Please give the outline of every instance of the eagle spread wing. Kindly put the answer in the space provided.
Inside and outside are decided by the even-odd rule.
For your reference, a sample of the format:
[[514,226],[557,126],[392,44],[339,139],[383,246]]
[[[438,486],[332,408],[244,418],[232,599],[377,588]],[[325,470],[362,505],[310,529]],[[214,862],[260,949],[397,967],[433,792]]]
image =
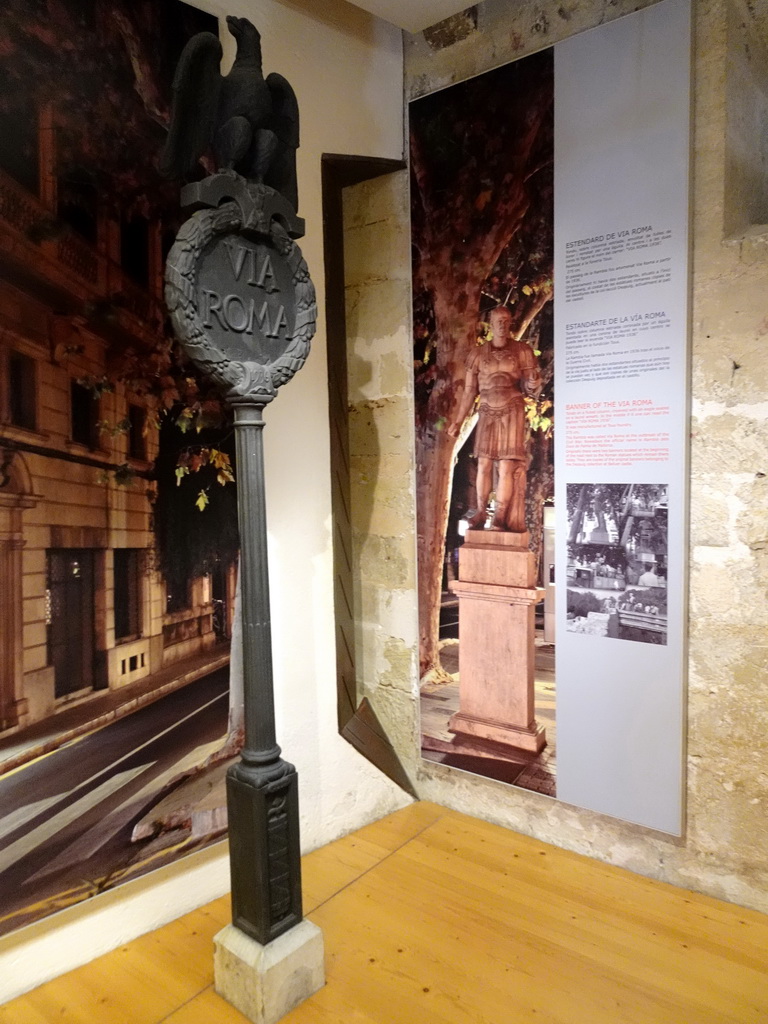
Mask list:
[[211,143],[214,133],[223,78],[220,72],[222,49],[219,39],[210,32],[196,34],[185,46],[178,63],[173,83],[173,97],[171,119],[168,137],[160,161],[160,171],[166,176],[183,178],[192,174],[197,163]]
[[266,81],[272,97],[272,122],[270,126],[281,142],[296,149],[299,145],[299,111],[297,99],[294,91],[290,84],[282,75],[273,72],[268,75]]
[[277,141],[270,166],[264,177],[264,182],[286,197],[297,211],[298,208],[298,195],[296,161],[296,151],[299,145],[299,110],[296,96],[289,82],[279,73],[270,73],[265,80],[272,98],[272,111],[268,126],[276,137]]

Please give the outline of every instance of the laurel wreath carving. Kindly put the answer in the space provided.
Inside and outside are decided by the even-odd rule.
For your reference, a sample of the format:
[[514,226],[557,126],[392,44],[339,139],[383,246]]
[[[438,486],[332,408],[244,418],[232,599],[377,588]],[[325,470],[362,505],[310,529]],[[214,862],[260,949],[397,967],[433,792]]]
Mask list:
[[269,237],[275,249],[284,259],[292,274],[296,315],[293,333],[286,351],[272,363],[242,362],[230,359],[211,339],[198,314],[196,299],[196,277],[198,262],[209,243],[218,235],[239,232],[243,226],[241,210],[237,202],[227,202],[214,209],[204,209],[193,214],[181,227],[169,254],[166,267],[165,299],[175,332],[185,351],[204,373],[208,374],[223,388],[227,389],[227,398],[233,402],[248,400],[265,403],[274,399],[278,388],[290,380],[306,361],[316,326],[317,311],[315,290],[301,251],[278,221],[272,220]]

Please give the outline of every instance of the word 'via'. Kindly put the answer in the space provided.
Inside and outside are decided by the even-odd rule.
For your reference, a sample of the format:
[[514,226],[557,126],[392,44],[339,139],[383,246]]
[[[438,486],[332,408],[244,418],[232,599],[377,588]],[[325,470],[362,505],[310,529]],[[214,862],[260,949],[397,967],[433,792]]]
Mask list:
[[236,282],[240,280],[243,271],[247,263],[248,271],[246,283],[271,293],[278,291],[271,258],[269,253],[260,254],[257,250],[241,245],[237,246],[228,242],[225,246]]

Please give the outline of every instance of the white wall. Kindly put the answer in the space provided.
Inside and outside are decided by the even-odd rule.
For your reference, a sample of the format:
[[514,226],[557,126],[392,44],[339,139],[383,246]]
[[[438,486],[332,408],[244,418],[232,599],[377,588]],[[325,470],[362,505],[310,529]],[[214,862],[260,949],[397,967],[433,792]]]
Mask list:
[[[302,118],[302,141],[299,156],[300,212],[307,222],[307,237],[300,243],[318,292],[319,326],[307,364],[266,412],[265,446],[278,742],[299,771],[303,850],[310,850],[396,809],[409,799],[337,735],[331,532],[331,512],[324,306],[320,159],[325,151],[396,159],[402,156],[402,44],[399,30],[339,0],[283,0],[228,0],[224,2],[200,0],[197,6],[220,15],[247,15],[262,32],[265,73],[275,69],[289,78],[297,94]],[[228,866],[223,845],[163,871],[0,940],[0,1004],[227,891]]]

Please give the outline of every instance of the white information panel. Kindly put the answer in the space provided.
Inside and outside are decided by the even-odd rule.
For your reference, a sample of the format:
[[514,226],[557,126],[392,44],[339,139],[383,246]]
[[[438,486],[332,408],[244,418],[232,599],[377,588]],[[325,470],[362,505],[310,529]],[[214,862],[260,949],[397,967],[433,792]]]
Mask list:
[[558,798],[675,835],[682,832],[684,786],[685,604],[686,599],[688,266],[690,90],[690,0],[666,1],[564,42],[555,47],[555,306],[556,446],[557,728]]

